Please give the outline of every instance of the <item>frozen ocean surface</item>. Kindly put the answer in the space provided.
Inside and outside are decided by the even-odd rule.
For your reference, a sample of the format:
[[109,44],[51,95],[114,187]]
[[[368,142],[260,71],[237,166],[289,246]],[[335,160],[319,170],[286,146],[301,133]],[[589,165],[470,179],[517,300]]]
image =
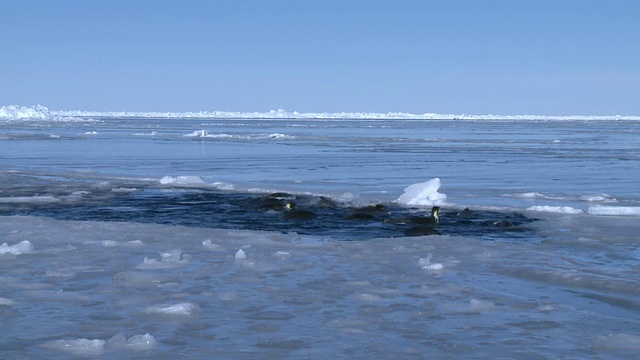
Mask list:
[[[291,358],[603,358],[636,358],[640,347],[640,154],[640,120],[632,117],[489,117],[389,114],[207,113],[170,114],[140,113],[51,112],[44,107],[0,107],[0,358],[174,358],[272,359]],[[424,225],[433,205],[440,206],[440,223]]]

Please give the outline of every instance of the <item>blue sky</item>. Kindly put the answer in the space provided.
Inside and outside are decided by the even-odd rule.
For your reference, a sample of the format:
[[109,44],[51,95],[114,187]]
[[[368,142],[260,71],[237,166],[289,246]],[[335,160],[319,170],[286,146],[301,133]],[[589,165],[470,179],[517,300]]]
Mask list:
[[55,110],[136,111],[266,111],[279,108],[302,112],[387,112],[481,114],[600,115],[640,115],[640,1],[545,0],[527,1],[505,0],[395,1],[273,0],[179,0],[172,1],[0,0],[0,105],[43,105]]

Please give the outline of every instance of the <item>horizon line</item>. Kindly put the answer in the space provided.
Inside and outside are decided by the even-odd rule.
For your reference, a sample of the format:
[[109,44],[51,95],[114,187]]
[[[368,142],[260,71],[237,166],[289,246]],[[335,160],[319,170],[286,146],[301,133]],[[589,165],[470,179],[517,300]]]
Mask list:
[[260,111],[236,111],[214,110],[186,111],[129,111],[117,110],[105,111],[83,110],[51,110],[45,106],[39,104],[30,106],[10,105],[0,106],[0,118],[40,118],[52,116],[77,117],[136,117],[140,116],[151,118],[221,118],[225,117],[238,118],[288,119],[408,119],[457,119],[461,120],[468,119],[538,119],[542,120],[565,119],[599,119],[640,120],[640,115],[551,115],[529,114],[506,114],[438,113],[434,112],[414,113],[399,111],[380,112],[350,111],[332,112],[328,111],[322,112],[312,112],[290,111],[280,108],[276,110]]

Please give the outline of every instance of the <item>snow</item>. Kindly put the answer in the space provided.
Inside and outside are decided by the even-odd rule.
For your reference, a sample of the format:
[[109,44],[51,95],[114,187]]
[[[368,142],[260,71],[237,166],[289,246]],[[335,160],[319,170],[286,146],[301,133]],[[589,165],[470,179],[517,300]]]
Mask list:
[[439,178],[434,178],[425,182],[413,184],[405,188],[403,194],[395,201],[399,203],[410,206],[422,206],[443,205],[447,197],[445,194],[437,192],[442,184]]

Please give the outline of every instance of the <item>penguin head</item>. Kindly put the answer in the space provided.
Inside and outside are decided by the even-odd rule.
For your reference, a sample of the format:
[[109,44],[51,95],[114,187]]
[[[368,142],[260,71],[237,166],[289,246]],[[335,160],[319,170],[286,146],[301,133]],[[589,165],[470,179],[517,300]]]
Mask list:
[[440,208],[438,206],[434,206],[431,211],[431,215],[435,220],[436,223],[439,223],[439,212]]

